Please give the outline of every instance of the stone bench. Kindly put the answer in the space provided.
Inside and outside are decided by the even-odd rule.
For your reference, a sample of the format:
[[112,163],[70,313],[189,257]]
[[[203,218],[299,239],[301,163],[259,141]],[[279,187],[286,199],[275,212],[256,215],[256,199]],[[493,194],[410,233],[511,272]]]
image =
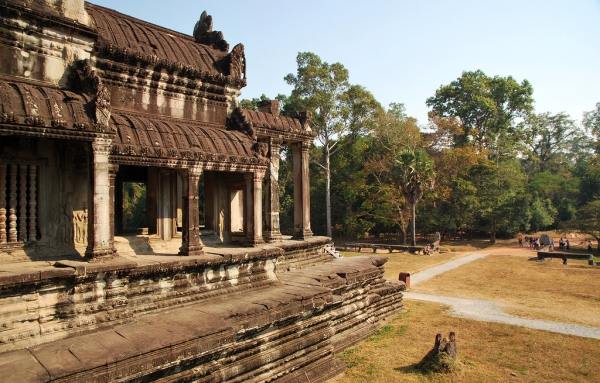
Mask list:
[[384,249],[391,253],[395,250],[404,252],[408,252],[419,255],[426,253],[427,247],[419,246],[397,245],[381,244],[359,243],[345,243],[344,248],[347,251],[348,248],[356,248],[358,252],[361,252],[363,248],[367,248],[372,249],[374,253],[379,249]]
[[540,261],[545,258],[555,258],[562,259],[566,265],[566,259],[587,260],[593,266],[593,255],[590,253],[577,253],[557,252],[537,251],[537,257]]

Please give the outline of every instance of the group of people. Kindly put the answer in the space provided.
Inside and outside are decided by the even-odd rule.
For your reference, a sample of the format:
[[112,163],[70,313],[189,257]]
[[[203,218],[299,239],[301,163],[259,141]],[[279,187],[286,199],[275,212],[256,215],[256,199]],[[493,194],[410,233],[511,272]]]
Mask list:
[[[540,250],[540,248],[545,246],[540,243],[540,238],[536,238],[531,236],[524,236],[525,247],[527,245],[535,250]],[[563,240],[562,236],[559,241],[559,250],[570,250],[570,243],[569,239]],[[550,243],[548,244],[549,248],[549,252],[554,250],[554,239],[550,237]],[[519,236],[518,239],[520,247],[524,247],[523,237]]]

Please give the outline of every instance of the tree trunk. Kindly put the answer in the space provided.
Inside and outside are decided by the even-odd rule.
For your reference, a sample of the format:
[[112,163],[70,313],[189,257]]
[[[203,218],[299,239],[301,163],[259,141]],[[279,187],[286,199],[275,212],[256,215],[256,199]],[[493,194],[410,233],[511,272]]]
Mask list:
[[332,238],[332,231],[331,226],[332,228],[331,207],[331,199],[330,195],[331,185],[330,156],[329,148],[326,148],[325,159],[325,167],[326,189],[326,214],[327,236]]
[[415,226],[416,220],[416,216],[415,218],[416,212],[416,205],[415,203],[411,203],[411,246],[416,246],[416,224]]

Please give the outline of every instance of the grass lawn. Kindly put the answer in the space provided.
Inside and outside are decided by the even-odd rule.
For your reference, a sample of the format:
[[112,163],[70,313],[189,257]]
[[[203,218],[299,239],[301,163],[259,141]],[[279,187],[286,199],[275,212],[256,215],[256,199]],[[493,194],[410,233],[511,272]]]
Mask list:
[[504,311],[511,314],[532,319],[540,319],[600,327],[600,268],[587,266],[587,261],[571,261],[565,266],[558,258],[551,261],[532,261],[528,257],[504,255],[491,255],[485,258],[470,263],[421,283],[412,287],[411,291],[424,293],[494,301],[504,304]]
[[[600,340],[556,334],[509,325],[481,322],[449,316],[446,312],[446,307],[431,303],[406,300],[407,311],[388,318],[376,335],[352,348],[346,350],[338,355],[348,366],[346,373],[330,380],[329,383],[389,382],[579,382],[600,382],[600,370],[597,363],[600,357]],[[457,357],[458,371],[448,374],[425,375],[414,367],[427,353],[433,345],[435,334],[440,333],[447,338],[450,331],[455,331],[457,339]]]
[[[375,336],[337,355],[348,365],[347,373],[329,381],[333,383],[366,382],[600,382],[600,370],[596,362],[600,359],[600,340],[582,338],[513,326],[453,317],[447,313],[447,307],[433,303],[405,300],[406,311],[387,319]],[[396,280],[400,271],[413,273],[477,252],[491,255],[413,286],[411,291],[493,301],[503,304],[504,311],[517,316],[600,327],[600,267],[589,267],[586,261],[569,260],[568,265],[562,265],[562,260],[534,261],[536,252],[528,248],[520,248],[515,240],[500,241],[494,246],[484,243],[442,243],[442,253],[431,256],[416,256],[412,254],[379,252],[389,257],[384,277]],[[423,374],[414,367],[431,349],[437,332],[446,337],[451,330],[457,333],[458,371],[448,374]],[[586,252],[585,240],[571,239],[572,251]],[[344,256],[353,256],[359,253],[343,252]],[[559,236],[554,235],[556,244]]]

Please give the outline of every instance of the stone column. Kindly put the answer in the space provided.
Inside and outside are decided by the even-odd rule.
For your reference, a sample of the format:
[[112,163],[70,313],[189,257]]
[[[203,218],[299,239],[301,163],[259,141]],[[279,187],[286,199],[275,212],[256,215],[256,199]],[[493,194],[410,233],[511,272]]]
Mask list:
[[17,217],[16,213],[17,209],[17,165],[13,164],[9,164],[9,187],[8,214],[8,242],[17,242]]
[[21,164],[19,167],[18,188],[19,192],[19,201],[18,230],[18,241],[23,242],[27,242],[28,237],[27,236],[27,169],[28,169],[27,165]]
[[7,171],[7,165],[0,162],[0,243],[7,243],[7,227],[6,223],[7,215],[6,191],[7,187],[6,181]]
[[115,255],[113,249],[114,242],[111,236],[111,232],[113,225],[111,218],[111,195],[108,158],[112,139],[96,138],[92,143],[93,160],[91,189],[89,195],[88,244],[85,254],[88,259],[95,260],[101,258],[111,257]]
[[115,226],[115,206],[116,202],[115,195],[116,184],[115,180],[117,176],[119,165],[117,164],[108,164],[109,190],[109,203],[110,241],[112,248],[113,254],[114,256],[118,255],[116,247],[114,246]]
[[246,246],[257,246],[265,243],[262,234],[262,183],[264,176],[264,172],[255,171],[257,172],[244,174],[246,182],[245,195],[245,227],[246,238],[244,244]]
[[199,204],[198,185],[202,170],[198,168],[189,168],[186,170],[180,170],[179,173],[182,180],[182,245],[180,248],[179,255],[184,255],[191,256],[204,254],[200,240],[199,229]]
[[37,189],[36,185],[37,183],[37,165],[30,165],[28,169],[29,169],[29,211],[28,219],[29,225],[29,234],[28,241],[36,241],[37,237],[37,199],[36,195]]
[[279,139],[275,139],[271,138],[269,142],[269,152],[270,162],[265,181],[265,211],[266,225],[264,235],[266,241],[272,243],[281,241],[282,237],[280,230],[280,207],[279,190],[278,177],[280,162],[280,157],[279,152],[282,141]]
[[293,156],[294,193],[294,239],[305,239],[313,236],[310,225],[310,191],[309,168],[309,154],[310,142],[306,141],[291,145]]

